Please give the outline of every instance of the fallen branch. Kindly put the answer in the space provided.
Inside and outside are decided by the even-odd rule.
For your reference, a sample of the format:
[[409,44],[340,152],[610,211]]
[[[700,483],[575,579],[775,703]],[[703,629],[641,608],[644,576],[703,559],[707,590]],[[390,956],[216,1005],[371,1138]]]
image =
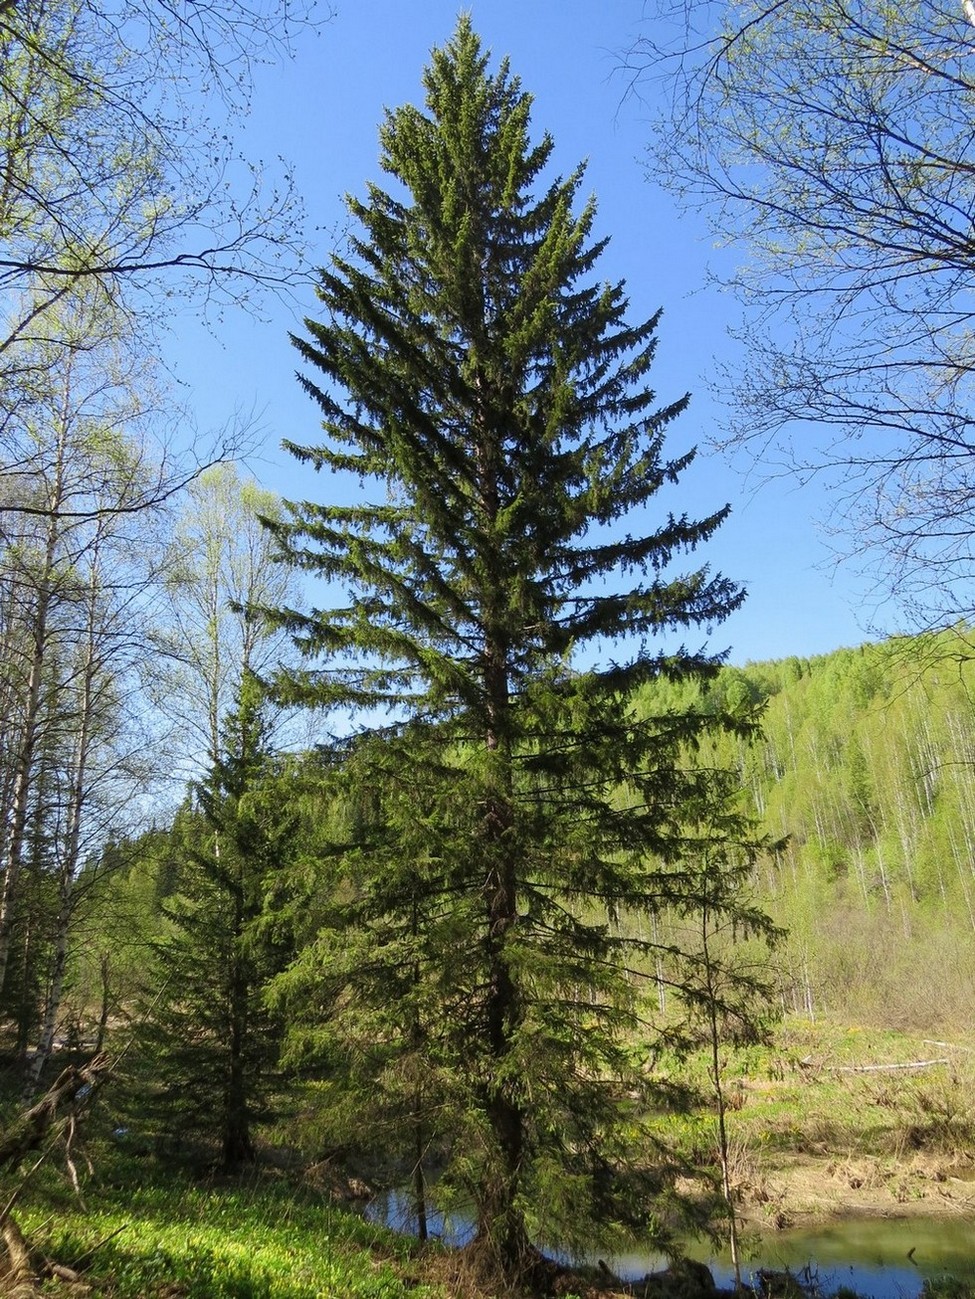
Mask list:
[[87,1260],[107,1243],[126,1229],[129,1224],[122,1224],[105,1236],[74,1260],[74,1265],[73,1270],[77,1273],[80,1269],[80,1265]]
[[946,1065],[952,1062],[946,1058],[936,1058],[932,1059],[890,1064],[876,1064],[857,1066],[835,1066],[831,1071],[858,1073],[867,1072],[921,1069],[939,1065]]
[[[29,1153],[41,1147],[59,1116],[63,1114],[62,1124],[73,1134],[75,1117],[81,1107],[88,1103],[97,1086],[111,1074],[111,1063],[107,1054],[99,1053],[83,1066],[71,1066],[64,1070],[49,1090],[0,1134],[0,1167],[8,1166],[17,1167]],[[8,1299],[31,1299],[40,1293],[31,1262],[29,1248],[12,1214],[12,1210],[24,1186],[50,1152],[50,1144],[43,1152],[0,1211],[0,1239],[5,1247],[5,1256],[0,1262],[0,1292]],[[46,1267],[49,1273],[68,1280],[71,1269],[56,1272],[58,1265],[49,1263]],[[77,1179],[69,1153],[69,1163],[76,1185]]]
[[110,1070],[110,1062],[107,1054],[101,1053],[81,1067],[71,1066],[65,1070],[40,1100],[23,1114],[4,1132],[0,1134],[0,1166],[19,1164],[27,1154],[41,1145],[59,1110],[80,1100],[86,1100],[93,1089],[106,1078]]
[[0,1232],[6,1252],[6,1257],[3,1262],[2,1279],[3,1294],[11,1299],[26,1299],[36,1293],[35,1279],[27,1244],[16,1222],[9,1215],[0,1228]]

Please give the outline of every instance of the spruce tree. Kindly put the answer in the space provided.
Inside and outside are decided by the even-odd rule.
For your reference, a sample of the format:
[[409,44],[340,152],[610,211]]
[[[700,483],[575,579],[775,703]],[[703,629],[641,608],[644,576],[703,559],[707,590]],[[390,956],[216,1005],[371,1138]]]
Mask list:
[[630,325],[625,287],[592,278],[604,243],[593,239],[594,202],[576,205],[583,170],[545,182],[554,142],[530,137],[531,99],[503,62],[495,73],[466,18],[425,71],[426,105],[389,111],[381,130],[382,166],[393,182],[348,203],[358,231],[319,279],[323,315],[293,340],[308,370],[299,381],[321,410],[324,438],[314,445],[287,444],[298,459],[363,485],[354,504],[294,504],[275,532],[289,559],[348,593],[342,608],[281,614],[313,661],[281,682],[289,698],[381,721],[390,740],[384,774],[374,741],[362,745],[348,779],[378,802],[365,832],[348,840],[348,889],[284,982],[355,1057],[376,1101],[385,1091],[401,1106],[420,1058],[429,1085],[411,1121],[447,1160],[441,1183],[470,1194],[482,1259],[511,1279],[525,1274],[535,1256],[530,1242],[579,1244],[595,1219],[646,1225],[660,1180],[637,1134],[634,1100],[649,1088],[631,1050],[642,1030],[644,980],[653,956],[632,916],[679,904],[692,885],[681,864],[681,807],[701,791],[681,756],[717,718],[693,707],[640,720],[629,703],[636,688],[662,676],[681,681],[714,673],[719,657],[673,646],[683,630],[716,624],[741,603],[741,588],[702,567],[674,573],[675,561],[714,534],[727,508],[697,520],[647,509],[661,488],[676,483],[694,452],[666,458],[663,434],[687,398],[660,407],[647,384],[659,316]]
[[265,984],[283,968],[291,952],[280,932],[261,926],[265,895],[296,852],[297,822],[282,799],[269,750],[259,683],[246,671],[240,683],[236,707],[225,722],[222,752],[206,779],[196,787],[194,803],[181,811],[171,833],[171,851],[178,855],[175,891],[164,906],[172,927],[158,947],[164,991],[153,998],[147,1036],[156,1043],[163,1118],[171,1132],[219,1140],[223,1166],[232,1168],[254,1160],[253,1125],[271,1117],[281,1033],[278,1017],[264,1005]]

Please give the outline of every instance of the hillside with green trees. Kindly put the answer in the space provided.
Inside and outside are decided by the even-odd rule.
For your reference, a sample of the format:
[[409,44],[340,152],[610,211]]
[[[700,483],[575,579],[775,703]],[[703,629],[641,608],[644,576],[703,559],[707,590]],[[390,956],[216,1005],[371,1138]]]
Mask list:
[[763,708],[761,738],[753,745],[718,744],[713,752],[718,764],[733,763],[764,833],[780,846],[764,856],[754,882],[761,905],[789,932],[777,955],[783,971],[782,1008],[808,1015],[837,1015],[893,1027],[968,1028],[975,989],[971,939],[975,924],[975,671],[968,629],[959,628],[933,636],[896,639],[807,660],[794,659],[725,670],[707,696],[716,706],[757,705]]

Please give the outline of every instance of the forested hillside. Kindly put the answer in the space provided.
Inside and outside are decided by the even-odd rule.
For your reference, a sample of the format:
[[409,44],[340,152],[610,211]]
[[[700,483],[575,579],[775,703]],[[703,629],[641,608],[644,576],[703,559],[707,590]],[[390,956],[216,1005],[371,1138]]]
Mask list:
[[753,745],[718,743],[717,760],[736,763],[752,806],[769,838],[785,841],[763,859],[755,882],[763,904],[789,935],[778,951],[786,1008],[906,1027],[963,1026],[970,1020],[975,974],[972,939],[975,917],[975,653],[965,628],[930,637],[890,640],[811,659],[797,658],[725,669],[710,696],[715,704],[763,703],[763,735]]

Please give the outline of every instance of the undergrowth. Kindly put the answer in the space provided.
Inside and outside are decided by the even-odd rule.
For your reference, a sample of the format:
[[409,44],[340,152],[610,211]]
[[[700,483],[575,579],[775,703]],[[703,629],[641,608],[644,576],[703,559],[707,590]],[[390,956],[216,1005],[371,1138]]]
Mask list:
[[241,1182],[222,1181],[194,1182],[189,1176],[153,1167],[133,1167],[133,1162],[116,1157],[103,1162],[96,1178],[83,1188],[83,1203],[53,1183],[32,1190],[30,1200],[18,1207],[18,1222],[35,1250],[80,1272],[95,1295],[113,1299],[301,1299],[444,1299],[442,1288],[420,1284],[408,1274],[411,1242],[275,1178],[253,1176]]
[[[460,1278],[461,1255],[429,1248],[421,1254],[414,1241],[368,1222],[311,1187],[267,1170],[234,1180],[178,1168],[106,1137],[92,1144],[90,1172],[76,1159],[82,1179],[77,1191],[47,1166],[23,1189],[14,1214],[36,1253],[80,1272],[96,1299],[404,1299],[451,1299],[479,1293],[472,1278]],[[975,1159],[975,1053],[964,1040],[950,1045],[849,1025],[811,1025],[793,1021],[780,1024],[770,1044],[722,1052],[735,1186],[748,1189],[758,1208],[766,1171],[795,1154],[829,1155],[843,1173],[850,1158],[850,1178],[866,1176],[852,1158],[866,1153],[896,1161],[922,1150],[944,1156],[945,1166]],[[699,1168],[716,1160],[714,1113],[705,1101],[697,1110],[659,1115],[660,1135],[671,1149]],[[670,1065],[707,1094],[706,1063],[703,1058]],[[931,1058],[946,1061],[916,1069],[876,1070],[875,1066],[908,1064]],[[770,1199],[765,1216],[777,1226],[778,1202]],[[13,1180],[0,1188],[4,1202],[14,1189]]]

